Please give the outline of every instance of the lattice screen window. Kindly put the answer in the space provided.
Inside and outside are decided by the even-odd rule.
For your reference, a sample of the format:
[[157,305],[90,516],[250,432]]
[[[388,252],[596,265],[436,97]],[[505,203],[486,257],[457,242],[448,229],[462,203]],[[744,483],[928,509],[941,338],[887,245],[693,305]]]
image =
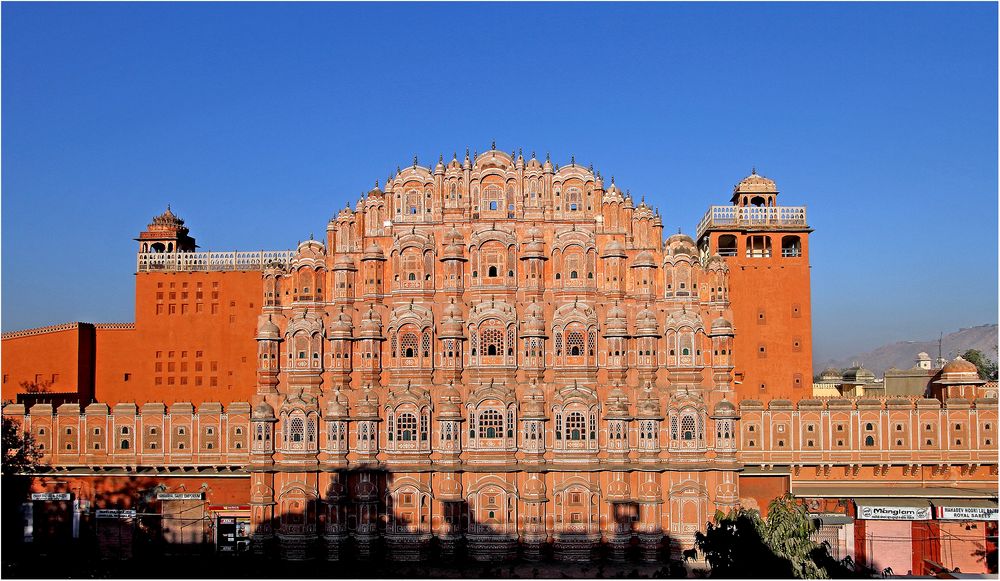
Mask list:
[[480,438],[499,438],[503,436],[503,415],[497,410],[488,409],[479,414],[479,421],[478,432]]
[[566,436],[568,440],[581,440],[586,439],[587,434],[586,417],[581,413],[577,412],[568,413],[566,420]]
[[415,415],[407,412],[399,415],[396,420],[396,430],[397,440],[402,441],[412,441],[416,439],[417,420]]
[[484,354],[490,356],[502,355],[503,351],[503,335],[500,329],[494,327],[485,329],[482,332],[482,345]]

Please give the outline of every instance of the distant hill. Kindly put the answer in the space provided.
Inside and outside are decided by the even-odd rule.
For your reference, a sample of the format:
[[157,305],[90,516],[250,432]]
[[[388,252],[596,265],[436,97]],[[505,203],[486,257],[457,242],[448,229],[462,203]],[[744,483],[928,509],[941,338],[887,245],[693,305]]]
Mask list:
[[[928,353],[934,361],[938,356],[938,342],[936,338],[928,341],[902,341],[884,345],[873,350],[840,359],[831,359],[815,362],[814,367],[816,375],[828,367],[843,368],[851,367],[857,362],[874,372],[880,378],[886,369],[893,367],[904,369],[912,367],[917,354],[922,351]],[[998,324],[989,324],[964,329],[943,336],[942,351],[944,357],[951,359],[969,349],[977,349],[996,362],[998,355]]]

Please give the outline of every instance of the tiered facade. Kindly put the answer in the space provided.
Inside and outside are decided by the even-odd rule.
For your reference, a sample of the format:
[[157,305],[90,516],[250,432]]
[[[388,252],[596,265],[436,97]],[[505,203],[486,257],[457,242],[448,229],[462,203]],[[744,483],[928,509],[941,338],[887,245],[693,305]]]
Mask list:
[[[775,183],[754,173],[735,187],[731,207],[713,207],[698,228],[698,242],[680,233],[665,238],[659,213],[575,162],[562,167],[494,150],[427,169],[414,163],[329,221],[324,241],[309,239],[292,252],[199,254],[182,221],[167,210],[139,238],[137,322],[132,339],[95,337],[120,350],[121,357],[95,361],[94,403],[81,410],[78,404],[7,406],[45,445],[54,472],[90,467],[104,476],[131,473],[183,479],[172,468],[197,467],[199,478],[243,476],[251,531],[252,548],[290,558],[370,556],[384,548],[395,559],[422,559],[433,549],[490,560],[515,556],[586,560],[602,551],[617,561],[634,552],[648,561],[686,549],[718,510],[761,505],[798,479],[953,483],[955,476],[992,479],[996,490],[996,398],[985,399],[968,373],[957,383],[973,387],[966,397],[932,400],[809,400],[812,370],[806,209],[777,206]],[[912,431],[930,417],[944,431],[961,421],[968,435],[944,450],[941,439],[918,450],[894,436],[893,421]]]

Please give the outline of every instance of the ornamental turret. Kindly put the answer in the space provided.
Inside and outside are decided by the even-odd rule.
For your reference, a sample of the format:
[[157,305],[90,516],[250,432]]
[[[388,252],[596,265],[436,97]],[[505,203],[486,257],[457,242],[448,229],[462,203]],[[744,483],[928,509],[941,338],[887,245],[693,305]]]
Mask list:
[[139,242],[139,253],[168,253],[195,252],[196,248],[195,239],[188,235],[189,230],[184,224],[184,220],[174,214],[168,204],[166,211],[153,218],[147,227],[135,240]]

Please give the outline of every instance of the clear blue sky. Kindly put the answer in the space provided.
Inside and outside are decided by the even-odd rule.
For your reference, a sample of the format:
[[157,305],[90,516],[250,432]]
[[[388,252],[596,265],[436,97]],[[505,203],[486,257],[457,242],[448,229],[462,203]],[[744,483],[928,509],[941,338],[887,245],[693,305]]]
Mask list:
[[660,207],[667,231],[692,232],[708,204],[727,203],[733,185],[754,167],[778,182],[784,205],[807,204],[812,227],[815,358],[846,355],[890,340],[935,338],[937,331],[997,321],[997,4],[972,4],[368,4],[2,4],[2,329],[10,330],[64,321],[133,321],[134,237],[168,202],[187,222],[203,250],[286,249],[313,233],[320,236],[330,215],[417,154],[424,163],[469,147],[551,151],[555,162],[593,163],[605,176]]

